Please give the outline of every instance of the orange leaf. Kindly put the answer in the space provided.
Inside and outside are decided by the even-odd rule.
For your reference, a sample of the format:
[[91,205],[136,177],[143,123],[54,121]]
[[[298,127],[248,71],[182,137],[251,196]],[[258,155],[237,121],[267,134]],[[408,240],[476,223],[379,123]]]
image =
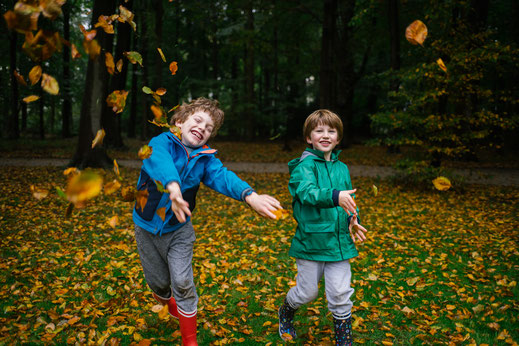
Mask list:
[[91,146],[92,149],[99,144],[103,144],[102,143],[105,136],[105,132],[104,129],[99,129],[101,130],[98,130],[94,139]]
[[119,8],[120,14],[118,18],[119,21],[128,23],[132,28],[135,32],[136,30],[136,24],[133,20],[134,16],[134,14],[126,8],[124,6],[120,5]]
[[95,37],[97,33],[97,32],[95,29],[90,31],[86,31],[86,30],[82,24],[80,24],[79,27],[84,36],[85,40],[88,41],[92,41]]
[[119,221],[118,215],[117,217],[116,215],[112,217],[108,220],[108,224],[113,228],[115,228]]
[[106,54],[105,52],[105,64],[107,68],[108,73],[112,75],[114,74],[115,70],[114,59],[111,53],[107,52]]
[[100,27],[108,34],[114,34],[114,29],[112,24],[110,23],[112,22],[110,16],[100,15],[98,19],[98,21],[95,25],[95,28]]
[[144,210],[144,208],[146,205],[149,194],[150,193],[146,190],[140,190],[142,191],[138,191],[136,195],[136,201],[137,205],[136,208],[141,208],[139,209]]
[[132,186],[128,186],[121,189],[121,195],[124,201],[131,202],[135,200],[136,198],[136,192],[134,187]]
[[155,105],[153,105],[150,107],[154,115],[156,121],[159,122],[160,122],[161,118],[163,117],[164,113],[162,109],[163,108]]
[[33,185],[31,185],[30,188],[33,195],[37,200],[41,200],[48,196],[49,190],[41,188],[39,188]]
[[445,72],[447,72],[447,68],[442,59],[440,58],[436,61],[440,68]]
[[148,146],[149,145],[145,145],[140,148],[138,153],[138,157],[143,160],[149,158],[152,154],[152,147]]
[[178,69],[178,65],[176,61],[172,61],[174,62],[171,62],[169,66],[169,70],[170,70],[172,75],[175,75]]
[[55,95],[59,94],[59,85],[55,78],[47,74],[43,73],[42,76],[41,86],[43,90],[50,94]]
[[164,62],[166,62],[167,61],[162,50],[160,49],[162,48],[157,48],[158,51],[163,61]]
[[24,77],[15,70],[13,73],[15,77],[17,80],[17,81],[20,85],[27,86],[27,82],[25,81]]
[[74,45],[76,44],[71,44],[71,55],[72,59],[76,59],[80,57],[81,57],[81,55],[78,50],[76,46]]
[[104,193],[107,195],[109,195],[113,193],[118,190],[121,186],[120,182],[117,180],[115,179],[111,182],[109,182],[105,184],[104,189]]
[[42,69],[40,65],[36,65],[30,70],[29,75],[29,81],[31,82],[31,86],[35,85],[40,79],[42,75]]
[[40,97],[36,95],[32,95],[28,96],[22,99],[26,103],[30,103],[35,101],[39,99]]
[[55,20],[62,12],[61,8],[62,6],[65,2],[65,0],[48,0],[44,1],[40,1],[40,7],[43,11],[42,12],[45,17],[50,19],[51,20]]
[[424,23],[419,20],[416,20],[410,24],[406,29],[405,36],[408,41],[412,44],[415,45],[419,44],[422,45],[425,40],[427,36],[428,32],[427,28]]
[[280,220],[281,219],[286,219],[289,215],[290,214],[287,210],[283,209],[278,209],[272,212],[276,217],[276,219]]
[[113,162],[114,164],[113,169],[115,174],[119,177],[120,177],[120,172],[118,164],[116,160],[114,158],[114,162]]
[[181,129],[179,127],[175,126],[171,126],[170,129],[170,130],[177,138],[181,139]]
[[158,88],[155,92],[157,95],[162,96],[166,94],[167,90],[164,88]]
[[95,38],[94,40],[84,40],[83,43],[83,47],[88,55],[89,55],[90,59],[95,60],[99,55],[101,51],[101,47]]

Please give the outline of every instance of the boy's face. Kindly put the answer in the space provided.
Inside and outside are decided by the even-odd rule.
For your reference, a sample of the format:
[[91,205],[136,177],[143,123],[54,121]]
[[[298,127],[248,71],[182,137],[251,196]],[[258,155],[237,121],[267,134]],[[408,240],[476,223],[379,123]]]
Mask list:
[[338,134],[336,129],[330,127],[329,125],[320,124],[310,132],[310,136],[306,139],[308,144],[312,145],[313,149],[321,151],[325,154],[325,158],[329,159],[331,153],[338,143]]
[[214,121],[207,112],[199,111],[192,114],[182,123],[178,121],[174,124],[181,129],[182,143],[187,146],[195,148],[200,147],[206,144],[211,135],[214,128]]

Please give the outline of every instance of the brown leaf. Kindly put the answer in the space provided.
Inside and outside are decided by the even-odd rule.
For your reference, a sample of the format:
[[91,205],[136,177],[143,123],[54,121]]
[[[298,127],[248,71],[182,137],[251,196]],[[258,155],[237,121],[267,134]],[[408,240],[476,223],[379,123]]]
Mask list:
[[142,210],[144,210],[145,205],[146,205],[149,194],[150,193],[146,190],[140,190],[142,191],[137,191],[136,198],[137,208],[139,208]]
[[117,71],[120,72],[122,71],[123,65],[123,60],[121,59],[120,58],[116,65]]
[[162,220],[163,222],[165,219],[165,209],[167,208],[163,207],[158,209],[157,210],[156,212]]
[[95,60],[99,55],[101,51],[101,47],[97,41],[98,40],[92,39],[94,40],[84,40],[83,43],[83,47],[91,60]]
[[17,81],[20,85],[27,86],[27,82],[25,81],[24,77],[15,70],[13,73],[15,77],[17,80]]
[[128,187],[123,187],[121,190],[121,195],[124,201],[131,202],[135,200],[136,198],[136,194],[135,187],[131,186],[126,186]]
[[47,189],[39,188],[33,185],[31,185],[30,188],[34,198],[38,199],[36,200],[41,200],[48,196],[49,190]]
[[447,72],[447,68],[442,59],[440,58],[436,61],[438,65],[444,72]]
[[138,153],[138,157],[143,160],[149,158],[152,154],[152,147],[148,146],[149,145],[145,145],[140,148]]
[[424,23],[419,20],[416,20],[410,24],[406,29],[405,36],[408,41],[412,44],[415,45],[419,44],[422,45],[425,40],[427,36],[428,32],[427,28]]
[[117,114],[122,112],[124,109],[126,104],[126,100],[128,93],[128,91],[122,90],[115,90],[107,97],[106,101],[108,106],[112,107],[112,111]]
[[114,74],[115,70],[114,59],[111,53],[107,52],[106,54],[105,52],[105,64],[107,68],[108,73],[112,75]]
[[98,19],[98,22],[95,24],[95,28],[101,27],[107,34],[114,34],[114,30],[110,16],[102,15],[100,15]]
[[111,182],[106,183],[104,187],[104,191],[105,195],[109,195],[113,193],[118,190],[121,186],[121,183],[117,180],[115,179]]
[[80,24],[79,27],[84,36],[84,39],[87,41],[92,41],[95,37],[97,33],[97,32],[95,29],[90,31],[86,31],[86,30],[82,24]]

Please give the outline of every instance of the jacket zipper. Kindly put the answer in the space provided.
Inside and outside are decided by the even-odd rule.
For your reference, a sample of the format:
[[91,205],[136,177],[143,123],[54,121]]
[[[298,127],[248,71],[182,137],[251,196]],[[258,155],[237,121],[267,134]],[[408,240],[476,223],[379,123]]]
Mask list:
[[[341,256],[341,259],[344,258],[342,251],[341,241],[340,236],[340,219],[339,214],[340,216],[340,211],[337,209],[341,207],[340,206],[336,207],[338,217],[337,220],[338,225],[336,233],[337,238],[339,247],[339,251]],[[331,186],[333,187],[333,184],[328,166],[328,161],[326,161],[325,160],[325,165]],[[329,161],[329,162],[333,162],[331,161]]]

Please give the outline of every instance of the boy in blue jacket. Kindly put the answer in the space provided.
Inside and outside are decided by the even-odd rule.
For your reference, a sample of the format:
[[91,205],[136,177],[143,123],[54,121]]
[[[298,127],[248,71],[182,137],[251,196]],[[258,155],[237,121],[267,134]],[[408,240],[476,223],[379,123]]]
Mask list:
[[215,157],[216,150],[210,148],[205,144],[217,131],[223,122],[224,114],[217,101],[204,98],[199,98],[178,108],[169,122],[181,130],[180,139],[172,132],[165,132],[153,138],[148,145],[152,148],[152,155],[143,161],[137,191],[147,191],[147,199],[144,206],[136,204],[133,213],[136,242],[145,278],[157,301],[168,306],[170,314],[179,319],[183,345],[197,345],[196,334],[197,324],[196,319],[198,298],[193,278],[192,261],[195,233],[190,219],[200,182],[222,194],[247,203],[262,216],[275,219],[274,211],[281,208],[279,201],[269,195],[258,195],[249,185],[223,166],[220,160]]
[[352,302],[350,298],[355,290],[351,286],[351,271],[349,259],[358,256],[354,241],[364,241],[366,229],[359,224],[358,213],[355,202],[351,196],[354,192],[347,166],[337,159],[339,152],[334,149],[342,138],[343,126],[339,116],[328,110],[317,110],[306,119],[303,130],[304,137],[309,146],[300,157],[289,162],[290,179],[289,190],[293,198],[293,213],[298,225],[288,254],[296,258],[297,270],[296,286],[290,289],[279,311],[279,333],[284,340],[297,338],[293,323],[294,314],[301,305],[311,302],[317,297],[319,282],[324,275],[326,296],[329,310],[333,315],[336,345],[351,345],[351,314]]

